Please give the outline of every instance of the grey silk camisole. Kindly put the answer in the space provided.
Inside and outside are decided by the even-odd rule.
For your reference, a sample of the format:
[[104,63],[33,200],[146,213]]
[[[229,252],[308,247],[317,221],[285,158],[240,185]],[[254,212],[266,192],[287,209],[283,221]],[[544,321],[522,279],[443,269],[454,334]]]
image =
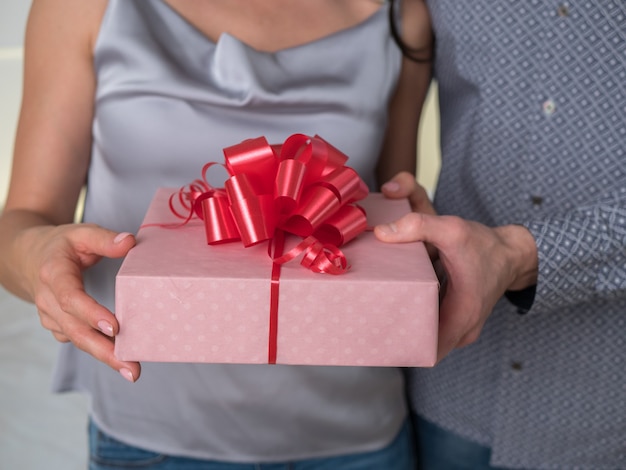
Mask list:
[[[161,0],[110,0],[95,48],[97,83],[93,139],[84,221],[119,231],[136,232],[155,190],[160,186],[180,187],[200,176],[201,167],[208,161],[223,161],[222,149],[251,137],[265,136],[271,143],[280,143],[293,133],[318,134],[350,156],[349,164],[373,187],[375,165],[385,129],[387,104],[399,74],[402,56],[390,37],[385,6],[359,25],[303,45],[273,53],[259,52],[226,33],[216,43],[208,39]],[[372,450],[386,445],[396,435],[406,414],[401,372],[393,368],[382,368],[143,363],[142,376],[136,384],[127,383],[114,371],[70,345],[62,345],[54,382],[56,391],[81,390],[90,394],[93,420],[107,433],[124,442],[158,452],[229,461],[276,461]],[[121,260],[104,260],[85,274],[86,289],[98,301],[114,312],[114,279]]]

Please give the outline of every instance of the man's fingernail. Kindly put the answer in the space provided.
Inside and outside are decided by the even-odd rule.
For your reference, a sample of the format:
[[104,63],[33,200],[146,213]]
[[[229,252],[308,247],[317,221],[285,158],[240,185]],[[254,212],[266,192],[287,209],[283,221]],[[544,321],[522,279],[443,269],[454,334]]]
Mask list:
[[398,232],[397,227],[395,223],[392,223],[388,224],[383,224],[378,226],[378,230],[384,234],[391,234],[396,233]]
[[400,188],[400,184],[394,181],[390,181],[384,184],[383,183],[382,189],[383,189],[390,192],[395,192],[399,190]]
[[100,320],[97,324],[97,325],[101,332],[107,335],[108,336],[112,337],[114,336],[114,332],[113,327],[110,323],[104,320]]
[[130,370],[126,368],[123,368],[119,370],[119,373],[127,380],[132,383],[134,383],[135,380],[133,375],[131,371]]
[[122,242],[122,241],[133,234],[126,232],[121,232],[123,233],[119,233],[113,240],[114,244],[118,244]]

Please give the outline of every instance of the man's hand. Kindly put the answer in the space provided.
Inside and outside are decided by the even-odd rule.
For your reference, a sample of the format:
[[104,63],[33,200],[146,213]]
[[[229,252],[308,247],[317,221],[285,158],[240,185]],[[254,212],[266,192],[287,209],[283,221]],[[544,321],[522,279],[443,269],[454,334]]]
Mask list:
[[410,199],[414,208],[424,208],[422,213],[413,212],[393,223],[375,227],[375,234],[381,241],[395,243],[422,241],[431,247],[431,255],[445,273],[445,290],[440,307],[438,360],[444,358],[452,349],[470,344],[478,338],[484,324],[496,303],[506,290],[518,290],[535,284],[537,279],[537,252],[534,238],[524,226],[510,225],[492,228],[479,223],[465,220],[454,216],[437,216],[431,204],[424,202],[424,189],[402,177],[392,179],[392,189],[398,189],[393,193],[407,195],[407,189],[413,187]]

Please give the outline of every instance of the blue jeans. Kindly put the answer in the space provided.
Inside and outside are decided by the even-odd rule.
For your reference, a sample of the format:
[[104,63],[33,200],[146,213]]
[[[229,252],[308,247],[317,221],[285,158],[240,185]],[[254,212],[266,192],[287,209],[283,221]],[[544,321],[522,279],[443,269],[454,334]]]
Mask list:
[[92,421],[89,425],[90,470],[120,470],[124,469],[175,470],[383,470],[415,470],[415,457],[411,428],[407,420],[394,440],[387,446],[381,450],[323,458],[315,458],[289,462],[263,463],[235,463],[205,460],[165,455],[145,450],[127,445],[103,433]]
[[414,420],[419,464],[417,468],[421,470],[505,470],[500,467],[490,466],[491,449],[463,438],[436,425],[414,414]]

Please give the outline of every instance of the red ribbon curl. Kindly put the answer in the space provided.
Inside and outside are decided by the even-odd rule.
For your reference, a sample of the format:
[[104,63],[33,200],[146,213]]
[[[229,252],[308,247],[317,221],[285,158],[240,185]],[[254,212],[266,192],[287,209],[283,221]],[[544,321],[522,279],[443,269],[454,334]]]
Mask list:
[[[303,254],[301,264],[311,270],[322,273],[341,274],[349,269],[346,259],[339,247],[357,236],[368,227],[364,210],[354,203],[368,195],[367,186],[353,169],[345,165],[348,157],[319,136],[310,137],[302,134],[293,134],[280,146],[270,146],[265,137],[250,139],[224,149],[225,167],[229,175],[223,188],[214,188],[206,180],[207,171],[216,163],[208,163],[203,168],[201,178],[182,188],[170,198],[170,210],[186,223],[195,215],[204,221],[207,243],[211,245],[241,240],[245,248],[272,239],[280,230],[304,238],[297,246],[284,255],[281,250],[270,254],[275,264],[283,264]],[[184,211],[180,211],[176,206],[182,206]]]

